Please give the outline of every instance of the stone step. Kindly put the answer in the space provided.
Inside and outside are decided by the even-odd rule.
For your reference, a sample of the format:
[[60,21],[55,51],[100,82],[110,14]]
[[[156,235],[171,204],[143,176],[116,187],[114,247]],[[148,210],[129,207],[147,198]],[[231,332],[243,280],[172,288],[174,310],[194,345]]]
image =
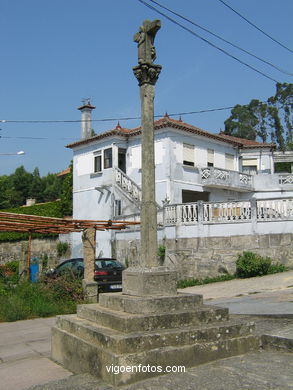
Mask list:
[[157,348],[173,346],[180,346],[199,343],[216,342],[233,338],[250,335],[254,332],[254,323],[241,323],[235,320],[226,322],[222,324],[212,324],[199,327],[189,327],[173,329],[164,329],[147,332],[140,332],[129,334],[122,333],[118,331],[104,327],[99,326],[91,321],[79,318],[75,315],[59,316],[55,325],[59,328],[99,347],[106,349],[115,353],[131,353],[151,350]]
[[[169,346],[133,353],[125,353],[117,354],[112,352],[107,348],[100,347],[79,337],[57,327],[53,327],[52,332],[52,359],[56,361],[75,373],[89,373],[115,385],[122,385],[166,373],[167,366],[171,366],[190,367],[215,360],[243,354],[258,349],[259,341],[257,337],[250,335],[210,342],[197,343],[189,345],[179,346]],[[115,369],[120,371],[115,373]]]
[[265,334],[261,336],[261,344],[263,349],[269,349],[280,350],[286,352],[293,352],[293,330],[291,325],[290,327],[286,327],[275,331],[269,334]]
[[228,309],[209,305],[198,306],[191,311],[177,311],[173,313],[139,314],[128,313],[121,311],[115,311],[97,304],[89,304],[85,305],[79,305],[77,308],[77,313],[78,317],[91,321],[101,326],[117,330],[125,333],[143,331],[148,331],[160,329],[167,329],[178,328],[186,326],[196,326],[202,324],[207,324],[213,322],[227,321],[229,317]]
[[203,300],[202,295],[194,294],[179,293],[174,296],[159,297],[151,296],[140,297],[127,295],[120,293],[105,293],[99,295],[99,304],[102,306],[113,310],[136,314],[165,313],[180,311],[187,311],[195,309],[198,306],[203,304]]

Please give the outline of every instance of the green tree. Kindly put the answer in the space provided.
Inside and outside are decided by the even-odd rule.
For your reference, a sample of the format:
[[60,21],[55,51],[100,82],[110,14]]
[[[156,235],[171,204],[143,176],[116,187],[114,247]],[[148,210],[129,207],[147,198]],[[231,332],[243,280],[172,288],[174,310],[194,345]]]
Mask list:
[[73,181],[73,164],[71,161],[70,168],[70,173],[63,179],[61,195],[61,211],[64,217],[65,216],[71,216],[73,211],[73,203],[72,205],[73,199],[72,193]]
[[0,209],[2,209],[19,206],[21,202],[19,195],[13,186],[12,181],[10,176],[0,176]]
[[43,194],[44,190],[42,181],[40,177],[39,170],[38,168],[35,168],[32,175],[32,182],[30,190],[30,197],[36,199],[38,203],[39,202],[44,201],[44,197]]
[[12,185],[16,192],[17,205],[23,205],[26,203],[26,199],[30,197],[30,192],[32,184],[33,179],[33,175],[25,170],[23,166],[21,166],[15,170],[14,174],[11,175]]
[[245,106],[237,105],[231,110],[231,116],[224,122],[225,126],[225,134],[231,135],[237,137],[253,140],[257,139],[256,138],[256,130],[255,128],[258,122],[258,120],[250,106],[250,105]]
[[49,173],[48,175],[42,178],[43,186],[43,197],[44,201],[52,201],[57,199],[60,198],[62,187],[62,179],[56,176],[56,174]]
[[231,115],[225,122],[225,129],[224,133],[238,137],[254,140],[259,139],[263,142],[274,142],[280,150],[293,150],[292,130],[293,104],[293,84],[284,83],[282,84],[278,83],[276,86],[276,92],[274,96],[268,98],[266,102],[261,102],[254,99],[247,105],[236,105],[231,111]]

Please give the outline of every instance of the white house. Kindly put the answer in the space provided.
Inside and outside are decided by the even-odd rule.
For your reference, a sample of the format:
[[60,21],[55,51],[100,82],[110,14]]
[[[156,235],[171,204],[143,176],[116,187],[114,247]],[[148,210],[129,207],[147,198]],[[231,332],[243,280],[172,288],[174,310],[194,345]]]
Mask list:
[[[234,137],[223,134],[212,134],[180,120],[171,119],[167,114],[154,123],[155,135],[156,197],[158,207],[168,204],[177,204],[201,201],[206,202],[221,202],[257,199],[287,198],[293,196],[293,179],[289,173],[280,175],[274,173],[274,161],[293,161],[292,153],[276,153],[274,145]],[[91,125],[90,116],[93,106],[86,104],[79,108],[83,117],[81,139],[67,146],[73,150],[73,217],[77,219],[85,219],[106,220],[139,212],[139,207],[141,196],[141,128],[127,129],[118,125],[113,129],[91,137]],[[97,236],[97,255],[111,256],[111,232],[99,232]],[[79,256],[82,247],[79,236],[75,235],[73,253]]]

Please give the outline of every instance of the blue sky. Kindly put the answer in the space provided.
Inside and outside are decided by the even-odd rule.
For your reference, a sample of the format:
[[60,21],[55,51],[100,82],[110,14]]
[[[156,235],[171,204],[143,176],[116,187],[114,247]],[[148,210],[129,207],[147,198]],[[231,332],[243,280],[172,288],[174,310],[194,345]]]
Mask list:
[[[156,36],[157,63],[163,67],[156,89],[155,110],[156,114],[187,112],[249,103],[253,97],[263,101],[275,93],[275,83],[226,56],[144,6],[137,0],[49,0],[0,0],[1,69],[0,78],[0,120],[77,120],[81,118],[77,107],[81,105],[81,99],[89,97],[96,108],[93,113],[93,119],[140,116],[139,90],[131,68],[137,64],[137,48],[132,38],[144,19],[161,19],[162,27]],[[9,174],[22,164],[29,172],[39,166],[41,175],[66,169],[72,157],[72,150],[64,148],[66,144],[79,139],[80,123],[0,123],[0,174]],[[292,72],[293,68],[293,54],[282,48],[251,27],[217,0],[160,0],[159,2],[240,46],[275,64]],[[292,49],[293,23],[293,0],[225,0],[234,8],[275,38]],[[292,77],[285,75],[221,42],[196,28],[183,23],[199,34],[280,82],[292,82]],[[229,115],[229,111],[182,116],[182,120],[215,133],[224,128],[224,121]],[[98,133],[115,127],[117,122],[93,122],[93,129]],[[131,128],[138,125],[138,121],[120,121],[122,126]],[[22,156],[5,156],[1,154],[17,152],[23,150],[27,153]],[[19,137],[45,137],[45,140],[24,139]]]

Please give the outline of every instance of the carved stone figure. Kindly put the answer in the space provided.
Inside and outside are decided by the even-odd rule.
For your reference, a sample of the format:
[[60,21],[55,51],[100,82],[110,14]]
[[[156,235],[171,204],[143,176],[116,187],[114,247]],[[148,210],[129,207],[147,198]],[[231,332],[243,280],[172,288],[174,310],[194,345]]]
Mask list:
[[156,51],[154,45],[154,41],[157,31],[161,28],[161,24],[160,20],[148,21],[150,20],[145,20],[139,30],[134,36],[134,40],[138,45],[138,64],[152,64],[156,57]]

